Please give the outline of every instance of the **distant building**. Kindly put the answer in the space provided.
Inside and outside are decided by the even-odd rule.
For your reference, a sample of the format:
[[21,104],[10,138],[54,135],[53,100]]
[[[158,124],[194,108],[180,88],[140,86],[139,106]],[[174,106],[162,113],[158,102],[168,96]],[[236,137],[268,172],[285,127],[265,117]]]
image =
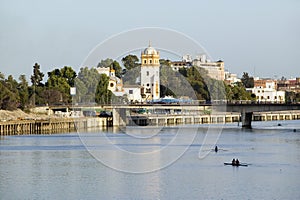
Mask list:
[[96,70],[97,70],[99,74],[107,74],[105,75],[110,76],[110,67],[97,67]]
[[123,89],[123,84],[122,79],[119,78],[115,76],[115,71],[116,70],[112,69],[110,71],[109,79],[110,77],[109,82],[108,89],[112,91],[113,92],[121,92],[125,91]]
[[192,66],[195,66],[200,67],[206,70],[208,76],[214,79],[221,80],[225,80],[224,63],[224,62],[220,60],[216,62],[211,62],[210,60],[206,59],[206,55],[203,54],[203,55],[198,56],[193,60],[191,56],[189,55],[185,55],[182,57],[182,61],[172,61],[171,63],[171,67],[174,71],[178,71],[181,68],[188,68]]
[[182,61],[185,62],[190,63],[194,60],[192,60],[192,56],[187,54],[182,56]]
[[138,85],[124,85],[124,91],[126,94],[127,98],[130,103],[141,102],[142,102],[141,91],[141,89],[142,87]]
[[277,90],[277,82],[276,80],[266,79],[255,79],[254,82],[254,87],[259,88],[271,88]]
[[175,71],[179,71],[180,68],[187,68],[191,67],[191,62],[183,61],[172,61],[171,64],[171,68]]
[[116,96],[123,96],[125,94],[124,92],[122,79],[119,78],[115,76],[115,70],[108,67],[99,67],[95,69],[97,70],[99,74],[106,74],[109,78],[108,89],[113,92]]
[[254,88],[247,88],[246,90],[254,94],[255,94],[257,101],[266,102],[278,102],[282,103],[285,102],[285,91],[278,91],[277,88],[277,83],[275,80],[265,79],[258,79],[254,80]]
[[141,52],[141,93],[143,100],[143,101],[147,101],[159,99],[160,97],[160,61],[159,63],[160,56],[158,50],[157,52],[149,43],[149,45],[145,50]]
[[232,85],[236,83],[241,82],[241,78],[240,80],[237,76],[237,74],[234,74],[227,71],[223,72],[225,73],[225,82],[230,85]]
[[197,66],[202,68],[206,70],[208,74],[208,76],[214,79],[223,81],[224,79],[225,81],[224,63],[224,62],[220,60],[216,62],[211,62],[210,60],[206,59],[206,54],[205,56],[204,54],[197,57],[193,60],[192,64],[193,66]]
[[277,84],[278,89],[281,90],[293,92],[298,93],[300,93],[300,77],[297,78],[285,80],[279,80]]

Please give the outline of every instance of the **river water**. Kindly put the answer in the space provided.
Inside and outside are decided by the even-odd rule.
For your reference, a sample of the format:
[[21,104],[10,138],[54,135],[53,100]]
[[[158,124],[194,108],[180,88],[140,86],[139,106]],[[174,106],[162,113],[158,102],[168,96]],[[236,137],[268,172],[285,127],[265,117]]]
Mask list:
[[[172,143],[174,137],[178,131],[178,127],[164,127],[157,131],[149,131],[156,134],[145,138],[141,133],[140,138],[132,135],[123,130],[117,131],[109,130],[105,132],[97,132],[44,135],[31,135],[0,137],[0,199],[142,199],[300,199],[300,121],[273,121],[271,122],[253,122],[253,130],[243,130],[236,124],[228,124],[223,126],[220,136],[216,134],[219,149],[217,153],[211,150],[213,144],[208,145],[203,142],[209,125],[193,126],[179,127],[187,137],[194,136],[192,143],[182,137],[178,143]],[[161,152],[148,159],[135,160],[133,156],[129,156],[117,153],[121,150],[142,154],[147,157],[149,152],[162,151],[163,148],[171,151]],[[234,158],[238,158],[242,162],[249,163],[248,167],[241,167],[225,166],[223,162],[229,162]],[[177,154],[188,146],[186,153],[173,161],[166,164],[165,161]],[[137,132],[143,133],[147,129],[136,127]],[[199,158],[200,149],[206,156]],[[134,168],[138,173],[134,173]]]

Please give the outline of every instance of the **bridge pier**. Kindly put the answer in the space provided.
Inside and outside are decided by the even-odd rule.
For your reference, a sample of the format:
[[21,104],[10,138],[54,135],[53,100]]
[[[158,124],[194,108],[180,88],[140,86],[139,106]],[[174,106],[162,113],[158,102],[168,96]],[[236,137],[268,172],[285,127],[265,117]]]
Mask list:
[[242,112],[242,116],[241,114],[242,120],[242,127],[245,128],[251,129],[252,128],[251,125],[253,112]]
[[126,126],[127,117],[126,113],[126,109],[124,108],[118,108],[114,107],[112,110],[113,118],[113,126]]

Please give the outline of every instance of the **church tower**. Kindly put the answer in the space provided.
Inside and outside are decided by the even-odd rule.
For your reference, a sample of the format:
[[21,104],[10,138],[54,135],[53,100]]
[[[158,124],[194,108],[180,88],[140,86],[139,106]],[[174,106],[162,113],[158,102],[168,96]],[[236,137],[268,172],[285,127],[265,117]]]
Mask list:
[[159,60],[160,58],[158,50],[157,52],[149,43],[149,45],[145,50],[141,52],[141,85],[142,89],[141,90],[141,94],[144,101],[155,100],[160,98],[160,65]]

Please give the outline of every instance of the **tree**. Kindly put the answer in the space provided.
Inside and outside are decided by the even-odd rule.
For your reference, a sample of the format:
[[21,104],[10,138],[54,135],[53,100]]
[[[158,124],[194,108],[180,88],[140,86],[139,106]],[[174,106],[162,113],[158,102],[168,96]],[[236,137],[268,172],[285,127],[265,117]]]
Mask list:
[[118,62],[109,58],[108,58],[104,60],[99,61],[101,62],[99,64],[98,62],[97,68],[100,67],[105,67],[105,68],[109,67],[110,69],[114,69],[115,71],[115,75],[120,78],[121,78],[123,71],[122,73],[122,68]]
[[[48,72],[48,79],[46,83],[47,90],[48,91],[43,94],[44,98],[46,96],[49,104],[58,103],[70,103],[71,101],[70,91],[70,87],[74,87],[76,75],[76,72],[70,67],[64,66],[66,67],[64,67],[60,69],[55,69],[52,71]],[[58,96],[61,98],[57,98],[54,96]],[[55,98],[51,98],[51,97],[55,97]]]
[[243,72],[243,76],[242,76],[241,80],[243,84],[246,88],[253,88],[254,86],[254,78],[249,76],[250,75],[246,72]]
[[171,61],[167,59],[168,60],[162,59],[159,60],[161,66],[169,66],[170,68],[171,64]]
[[0,78],[0,109],[9,110],[15,110],[17,107],[19,103],[19,98],[16,85],[17,83],[13,78],[11,75],[7,78],[9,79],[5,79],[5,76],[1,73],[0,72],[1,77]]
[[82,69],[81,67],[77,77],[75,79],[76,95],[73,100],[77,101],[73,103],[84,103],[86,104],[95,102],[95,96],[96,90],[100,77],[100,75],[96,69],[94,68],[89,69],[88,67],[83,67]]
[[18,88],[20,100],[20,108],[24,110],[28,105],[29,101],[29,88],[28,83],[26,79],[26,76],[24,75],[20,75],[19,78]]
[[141,65],[137,62],[139,62],[139,58],[135,55],[130,55],[132,54],[128,55],[122,58],[122,62],[124,66],[127,69],[125,70],[130,70],[139,66]]
[[112,92],[109,89],[108,91],[109,77],[105,74],[101,74],[100,77],[99,81],[97,85],[95,96],[95,102],[99,104],[109,104],[111,101]]
[[121,78],[122,76],[122,68],[118,62],[117,61],[113,61],[112,66],[111,64],[111,68],[115,70],[115,73],[116,77]]
[[251,93],[247,92],[243,84],[242,83],[238,83],[234,85],[235,86],[225,84],[226,95],[226,99],[230,101],[233,100],[255,100],[255,96],[251,95]]
[[109,58],[108,58],[104,60],[102,60],[98,63],[97,68],[102,67],[107,68],[105,67],[110,67],[113,62],[113,60]]
[[126,73],[123,73],[123,77],[122,78],[124,85],[132,85],[139,84],[140,73],[141,73],[140,67],[135,67],[137,68],[133,68],[130,70],[126,71]]
[[74,71],[72,67],[65,66],[59,71],[61,72],[61,76],[66,79],[66,80],[70,87],[74,87],[75,81],[75,79],[77,75],[75,71]]
[[42,85],[41,81],[43,80],[44,75],[40,70],[40,65],[38,63],[35,63],[34,67],[33,65],[33,75],[31,77],[31,81],[33,86],[40,86]]
[[35,63],[34,67],[33,65],[33,74],[30,79],[31,79],[32,86],[33,87],[29,88],[29,92],[31,101],[31,103],[34,107],[36,104],[40,104],[40,105],[45,103],[44,99],[41,96],[41,92],[42,92],[44,88],[44,84],[42,82],[44,75],[41,71],[40,69],[40,65],[38,63]]

